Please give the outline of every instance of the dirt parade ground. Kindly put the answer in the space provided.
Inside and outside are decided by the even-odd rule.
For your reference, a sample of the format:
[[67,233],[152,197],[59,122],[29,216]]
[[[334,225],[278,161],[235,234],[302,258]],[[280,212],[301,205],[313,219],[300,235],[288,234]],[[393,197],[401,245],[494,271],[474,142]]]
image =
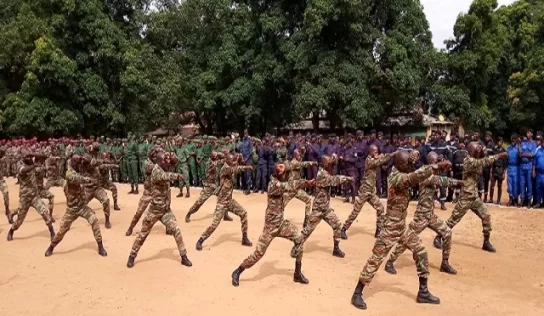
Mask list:
[[[9,226],[4,216],[0,220],[0,313],[4,315],[235,315],[455,315],[544,315],[544,242],[542,236],[544,229],[544,211],[490,207],[494,231],[491,239],[498,252],[494,254],[481,251],[482,239],[480,220],[470,212],[454,230],[451,263],[459,272],[454,276],[438,272],[442,252],[432,247],[433,232],[427,230],[420,235],[428,250],[431,272],[429,283],[431,292],[441,298],[441,305],[419,305],[415,301],[419,284],[411,254],[408,250],[396,263],[398,275],[389,275],[381,268],[373,282],[363,293],[369,310],[358,311],[349,302],[361,270],[370,254],[374,241],[375,212],[367,204],[348,233],[350,238],[340,244],[347,257],[340,259],[332,256],[332,229],[323,221],[306,243],[302,270],[311,283],[304,285],[293,282],[294,260],[288,256],[292,245],[288,240],[275,239],[262,260],[255,266],[242,274],[239,288],[231,286],[231,273],[255,249],[241,246],[240,220],[233,214],[234,222],[222,222],[212,237],[205,242],[203,252],[195,251],[195,243],[211,221],[216,199],[212,197],[187,225],[183,218],[201,191],[193,188],[191,198],[173,198],[172,208],[178,220],[193,268],[181,266],[174,238],[165,234],[165,227],[158,223],[142,248],[133,269],[127,269],[126,263],[140,223],[131,237],[126,237],[125,232],[136,209],[140,195],[127,195],[128,186],[118,184],[121,212],[112,212],[112,230],[104,229],[104,216],[98,200],[90,203],[99,218],[108,257],[99,257],[90,226],[83,218],[76,221],[51,258],[43,256],[49,244],[49,232],[37,212],[31,210],[24,224],[9,244],[5,239]],[[266,196],[259,194],[245,195],[235,191],[234,198],[249,211],[249,238],[255,245],[263,227]],[[304,215],[304,203],[294,199],[286,209],[286,217],[301,227]],[[57,231],[66,206],[64,194],[60,188],[52,188],[56,197],[54,226]],[[346,219],[352,206],[337,199],[331,203],[342,221]],[[18,187],[8,178],[12,210],[18,206]],[[448,211],[435,210],[445,220],[454,206],[448,203]],[[411,203],[408,219],[411,220],[416,203]]]

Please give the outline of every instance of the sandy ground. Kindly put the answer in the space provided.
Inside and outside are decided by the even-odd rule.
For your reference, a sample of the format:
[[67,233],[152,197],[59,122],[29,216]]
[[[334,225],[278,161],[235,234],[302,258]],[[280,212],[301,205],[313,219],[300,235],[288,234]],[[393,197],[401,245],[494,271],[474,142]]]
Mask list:
[[[4,217],[0,217],[0,313],[14,315],[176,315],[378,315],[544,315],[544,242],[540,235],[544,228],[544,210],[532,211],[490,207],[494,229],[492,240],[498,251],[497,255],[481,251],[481,224],[475,214],[469,213],[455,229],[451,263],[460,273],[455,277],[438,272],[442,253],[432,247],[433,232],[425,231],[421,236],[429,251],[431,274],[429,284],[432,292],[441,298],[442,304],[437,306],[420,305],[416,303],[417,277],[411,254],[407,252],[397,262],[398,275],[392,276],[381,269],[372,283],[363,293],[369,309],[361,312],[350,305],[350,297],[361,270],[370,255],[374,240],[375,213],[367,204],[349,232],[350,239],[341,243],[347,258],[339,259],[332,256],[332,234],[329,226],[323,221],[307,242],[302,270],[311,282],[307,286],[292,282],[294,260],[289,257],[290,242],[280,239],[274,241],[262,261],[242,275],[240,287],[231,286],[231,273],[254,249],[241,246],[240,221],[223,222],[201,252],[195,251],[195,243],[210,222],[215,205],[215,197],[211,198],[189,224],[184,223],[184,216],[200,192],[194,189],[190,199],[174,199],[172,206],[180,224],[193,268],[181,266],[174,239],[164,234],[164,227],[158,223],[141,250],[134,269],[126,269],[126,260],[135,237],[125,237],[125,232],[135,211],[140,196],[127,195],[128,187],[121,184],[119,191],[121,212],[112,212],[112,230],[103,228],[103,213],[97,200],[90,203],[100,219],[107,257],[99,257],[89,224],[81,219],[76,221],[51,258],[45,258],[44,253],[49,244],[49,235],[40,216],[32,210],[12,243],[5,241],[9,226]],[[234,196],[249,212],[249,238],[256,243],[263,226],[266,198],[258,193],[247,197],[237,191]],[[294,199],[286,210],[286,217],[300,225],[303,218],[303,203]],[[65,198],[60,188],[52,188],[56,197],[55,214],[57,230],[65,208]],[[352,206],[336,199],[332,204],[342,221],[349,215]],[[8,178],[12,209],[18,205],[18,187]],[[447,218],[454,206],[449,203],[447,211],[436,211],[443,218]],[[416,205],[412,203],[410,217]]]

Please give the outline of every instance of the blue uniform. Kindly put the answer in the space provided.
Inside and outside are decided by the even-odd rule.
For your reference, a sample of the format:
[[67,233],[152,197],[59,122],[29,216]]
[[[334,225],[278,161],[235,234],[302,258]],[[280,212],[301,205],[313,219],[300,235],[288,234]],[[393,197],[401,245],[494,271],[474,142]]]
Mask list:
[[536,150],[536,142],[532,141],[523,141],[521,144],[521,154],[530,154],[532,157],[528,158],[521,157],[520,170],[520,195],[522,199],[522,202],[527,201],[530,203],[533,197],[533,181],[532,176],[533,160],[533,156]]
[[535,197],[536,199],[535,204],[542,204],[542,199],[544,195],[544,148],[540,147],[536,151],[534,157],[533,162],[536,172],[536,184]]
[[[248,166],[252,166],[253,145],[250,137],[245,137],[242,142],[240,149],[242,155],[245,163]],[[244,172],[245,178],[245,185],[246,190],[250,190],[252,186],[252,171],[250,170],[251,171],[246,171]]]
[[510,197],[516,200],[519,198],[520,192],[520,175],[519,171],[520,165],[520,159],[518,153],[517,145],[513,144],[508,147],[507,151],[508,155],[507,168],[507,190]]

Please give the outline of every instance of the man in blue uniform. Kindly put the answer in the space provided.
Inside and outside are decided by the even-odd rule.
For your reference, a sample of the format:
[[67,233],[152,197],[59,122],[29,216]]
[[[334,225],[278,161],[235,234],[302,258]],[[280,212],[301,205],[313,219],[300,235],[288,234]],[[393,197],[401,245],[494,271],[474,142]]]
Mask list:
[[542,136],[537,136],[536,142],[537,148],[534,155],[533,164],[533,175],[536,179],[535,201],[534,202],[535,207],[538,208],[542,207],[542,202],[544,191],[544,148],[542,148]]
[[532,140],[533,134],[532,129],[528,129],[526,135],[527,139],[522,142],[519,148],[519,156],[521,157],[520,174],[520,194],[523,205],[521,206],[531,208],[531,203],[533,196],[533,180],[532,176],[533,162],[533,157],[536,150],[536,143]]
[[518,207],[518,200],[520,193],[519,185],[520,179],[519,180],[520,175],[519,171],[520,165],[519,148],[521,140],[519,136],[514,133],[511,137],[511,143],[507,150],[508,155],[507,166],[507,189],[509,196],[509,201],[508,206]]

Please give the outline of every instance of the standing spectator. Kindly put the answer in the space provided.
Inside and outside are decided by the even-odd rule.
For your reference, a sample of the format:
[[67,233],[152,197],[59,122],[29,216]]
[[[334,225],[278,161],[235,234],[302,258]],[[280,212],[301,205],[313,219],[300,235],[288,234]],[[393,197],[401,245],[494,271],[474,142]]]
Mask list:
[[[482,176],[483,180],[483,191],[484,197],[483,202],[486,203],[488,202],[488,199],[487,200],[489,189],[489,184],[491,176],[491,166],[489,167],[484,167]],[[485,142],[486,156],[492,156],[495,149],[494,143],[492,137],[492,133],[488,131],[487,131],[485,135]],[[489,202],[492,202],[492,198],[491,200]]]
[[[502,184],[505,176],[506,168],[505,169],[506,161],[503,159],[498,159],[493,163],[491,171],[491,185],[489,189],[489,202],[493,203],[494,192],[495,184],[497,184],[497,197],[496,204],[501,206],[502,188]],[[488,156],[498,155],[506,151],[503,144],[503,138],[498,136],[497,141],[497,145],[494,149],[493,153]]]
[[[363,178],[365,170],[364,171],[365,161],[368,154],[368,149],[367,144],[363,141],[364,133],[359,130],[356,133],[356,142],[352,145],[355,152],[355,187],[357,191],[361,184],[361,179]],[[381,171],[379,170],[376,172],[380,173]],[[378,149],[380,148],[378,145]],[[380,190],[380,188],[377,189]],[[380,185],[381,187],[381,182]]]
[[514,133],[511,137],[511,143],[507,150],[508,155],[507,166],[507,189],[509,196],[509,201],[508,206],[518,207],[518,200],[520,193],[520,162],[519,149],[521,141],[520,137]]
[[[244,135],[241,146],[241,152],[244,162],[246,166],[252,166],[252,159],[253,147],[251,138],[249,136],[248,130],[244,130]],[[248,170],[244,171],[244,177],[245,181],[244,186],[244,195],[248,195],[252,186],[252,171],[248,169]]]
[[535,199],[534,204],[536,208],[541,208],[543,204],[542,205],[542,200],[544,196],[544,148],[542,148],[542,136],[537,136],[536,141],[537,148],[535,152],[534,158],[533,169],[533,177],[535,177],[536,181]]
[[522,142],[518,148],[521,159],[520,174],[520,194],[522,202],[522,206],[525,207],[531,208],[531,203],[533,196],[533,180],[532,176],[533,162],[533,156],[535,152],[536,148],[536,144],[533,140],[533,131],[530,129],[528,129],[526,135],[527,139]]

